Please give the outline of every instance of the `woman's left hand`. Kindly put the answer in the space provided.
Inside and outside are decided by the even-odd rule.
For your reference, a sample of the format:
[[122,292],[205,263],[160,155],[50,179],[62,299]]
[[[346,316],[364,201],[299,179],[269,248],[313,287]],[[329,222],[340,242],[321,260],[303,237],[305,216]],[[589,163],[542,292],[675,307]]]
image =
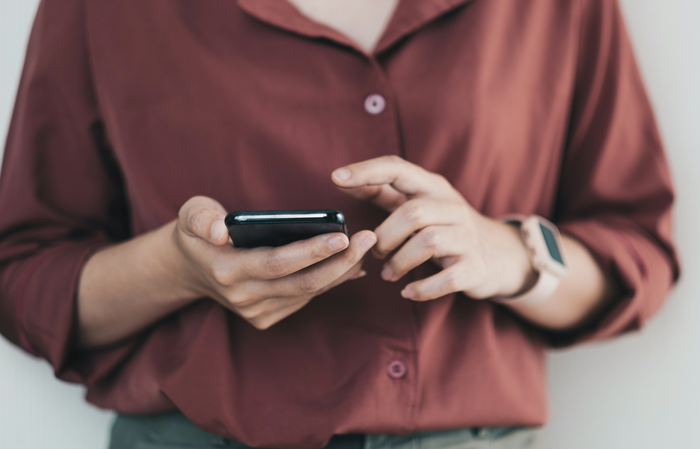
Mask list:
[[532,269],[526,249],[516,228],[479,214],[443,176],[429,172],[397,156],[386,156],[350,165],[334,171],[332,177],[335,184],[349,195],[359,199],[368,200],[390,212],[390,216],[375,230],[377,241],[373,251],[377,257],[384,258],[399,248],[386,263],[381,274],[386,281],[396,281],[427,260],[432,260],[443,268],[441,272],[427,278],[408,284],[401,293],[404,297],[419,301],[431,300],[454,292],[461,292],[474,299],[516,295],[530,288],[538,277]]

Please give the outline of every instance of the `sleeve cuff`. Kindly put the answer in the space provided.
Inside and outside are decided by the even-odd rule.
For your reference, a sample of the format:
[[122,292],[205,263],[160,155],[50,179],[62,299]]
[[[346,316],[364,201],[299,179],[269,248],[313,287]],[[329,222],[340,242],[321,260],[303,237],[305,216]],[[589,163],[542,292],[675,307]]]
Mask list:
[[[73,347],[76,323],[76,302],[79,277],[83,266],[88,257],[98,248],[109,244],[104,241],[93,240],[88,242],[73,242],[47,249],[33,259],[20,275],[15,310],[16,327],[19,341],[24,348],[33,354],[47,359],[53,367],[57,376],[62,372]],[[70,379],[79,382],[81,379]]]
[[650,239],[651,235],[635,223],[609,224],[594,220],[561,223],[557,225],[562,233],[574,237],[584,244],[605,271],[612,274],[621,287],[621,294],[600,318],[582,329],[568,333],[542,332],[546,342],[552,347],[561,348],[585,342],[600,340],[631,331],[639,330],[653,314],[659,309],[678,275],[679,265],[675,255]]

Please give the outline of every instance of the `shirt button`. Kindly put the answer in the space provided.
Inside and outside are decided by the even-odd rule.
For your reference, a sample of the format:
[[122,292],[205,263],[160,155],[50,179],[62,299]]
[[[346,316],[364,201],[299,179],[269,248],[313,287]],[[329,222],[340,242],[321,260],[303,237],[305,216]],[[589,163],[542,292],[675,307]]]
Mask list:
[[407,374],[407,368],[403,361],[397,360],[392,360],[387,367],[387,373],[391,378],[396,380],[401,379]]
[[382,113],[386,106],[386,101],[384,97],[378,94],[371,94],[366,97],[364,104],[365,109],[369,114],[376,115]]

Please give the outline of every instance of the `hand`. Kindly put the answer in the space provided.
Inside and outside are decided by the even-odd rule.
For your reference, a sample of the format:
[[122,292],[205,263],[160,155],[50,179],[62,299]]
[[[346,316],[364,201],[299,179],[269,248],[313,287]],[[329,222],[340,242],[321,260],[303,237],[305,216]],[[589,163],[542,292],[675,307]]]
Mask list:
[[186,269],[181,278],[193,295],[211,297],[259,329],[265,329],[300,309],[314,297],[348,280],[362,276],[361,267],[364,255],[376,243],[376,237],[372,231],[361,231],[352,236],[350,240],[342,233],[327,234],[275,248],[268,247],[248,249],[234,248],[230,243],[228,232],[224,222],[225,210],[218,202],[206,197],[194,197],[185,203],[181,208],[173,236],[175,245],[186,262]]
[[430,300],[455,292],[461,292],[474,299],[515,295],[530,288],[537,277],[531,267],[526,249],[516,228],[480,215],[445,178],[395,156],[386,156],[346,166],[333,172],[332,178],[336,185],[348,194],[356,198],[370,201],[390,212],[390,216],[376,229],[377,243],[373,250],[376,256],[384,258],[394,251],[399,249],[385,264],[381,277],[388,281],[397,281],[410,271],[428,260],[432,260],[443,268],[441,272],[425,279],[408,284],[402,292],[403,297],[420,301]]

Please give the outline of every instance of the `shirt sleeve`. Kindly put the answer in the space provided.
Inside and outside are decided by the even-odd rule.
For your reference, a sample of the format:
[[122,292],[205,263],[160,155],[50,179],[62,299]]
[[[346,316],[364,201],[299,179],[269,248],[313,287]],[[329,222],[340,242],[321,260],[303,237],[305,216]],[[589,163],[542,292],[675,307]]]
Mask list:
[[0,331],[6,338],[33,354],[49,360],[58,376],[69,381],[89,383],[98,375],[106,372],[124,356],[126,346],[77,355],[73,349],[76,321],[76,295],[79,276],[84,262],[95,249],[129,237],[128,221],[121,177],[109,147],[98,111],[90,70],[81,0],[44,0],[39,7],[31,35],[11,123],[0,178]]
[[587,247],[606,272],[611,274],[622,288],[622,292],[602,317],[587,328],[571,334],[547,334],[548,343],[556,347],[584,341],[601,339],[639,328],[660,308],[672,285],[679,276],[679,265],[673,244],[671,219],[674,192],[660,137],[626,31],[617,0],[584,0],[582,4],[579,55],[569,132],[564,156],[555,218],[562,233],[575,237]]

